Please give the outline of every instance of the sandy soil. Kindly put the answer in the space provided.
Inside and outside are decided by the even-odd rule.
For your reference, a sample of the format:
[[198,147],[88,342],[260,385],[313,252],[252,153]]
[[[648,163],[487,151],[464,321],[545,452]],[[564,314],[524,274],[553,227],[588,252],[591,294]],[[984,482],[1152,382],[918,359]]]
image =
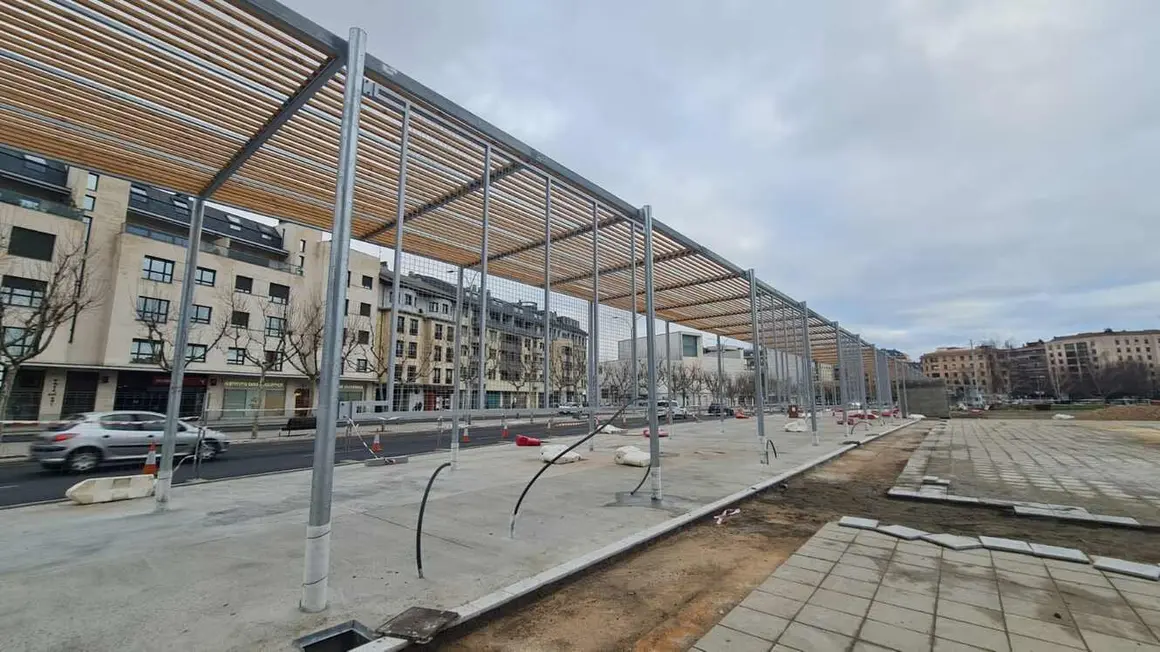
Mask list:
[[531,651],[686,650],[823,524],[845,515],[867,516],[933,531],[1013,537],[1080,548],[1087,552],[1143,561],[1160,561],[1160,546],[1155,545],[1155,534],[1128,530],[1102,529],[1031,520],[977,507],[942,506],[887,498],[885,494],[929,427],[921,424],[849,453],[829,464],[740,504],[741,513],[719,527],[712,522],[700,523],[582,577],[545,596],[476,625],[476,629],[453,641],[435,641],[429,649],[468,651]]

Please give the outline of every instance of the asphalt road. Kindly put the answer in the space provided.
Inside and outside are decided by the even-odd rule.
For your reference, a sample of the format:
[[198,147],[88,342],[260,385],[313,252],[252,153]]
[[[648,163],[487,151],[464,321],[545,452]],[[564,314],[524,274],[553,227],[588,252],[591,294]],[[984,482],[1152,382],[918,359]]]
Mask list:
[[[310,468],[313,462],[314,438],[301,438],[238,444],[233,444],[227,453],[218,459],[202,465],[200,475],[202,480],[209,480]],[[77,475],[42,469],[38,464],[27,462],[0,463],[0,508],[35,502],[63,499],[66,490],[82,478],[139,473],[140,463],[115,467],[103,467],[96,473]],[[420,432],[384,435],[381,439],[384,456],[413,455],[450,447],[449,433]],[[509,427],[509,439],[503,440],[500,426],[472,428],[469,433],[470,442],[460,442],[462,448],[510,442],[519,434],[544,438],[546,429],[545,423]],[[369,459],[372,455],[354,438],[341,437],[341,432],[336,447],[336,463]],[[586,423],[568,426],[557,425],[552,430],[552,436],[580,435],[587,432]],[[181,484],[194,479],[192,459],[179,466],[174,476],[174,484]],[[367,445],[371,444],[373,432],[367,429],[362,435]],[[629,427],[643,428],[643,420],[629,420]]]

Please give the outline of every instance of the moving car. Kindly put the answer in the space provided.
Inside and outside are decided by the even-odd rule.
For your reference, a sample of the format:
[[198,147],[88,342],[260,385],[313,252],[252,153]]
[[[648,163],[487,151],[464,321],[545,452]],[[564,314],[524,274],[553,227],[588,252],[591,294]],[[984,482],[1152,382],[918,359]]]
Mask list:
[[[671,403],[672,415],[674,419],[686,419],[690,416],[688,410],[674,401]],[[662,399],[657,401],[657,411],[660,416],[665,417],[670,409],[670,401]],[[648,399],[639,399],[634,403],[634,407],[640,409],[648,409]]]
[[569,415],[578,417],[583,415],[583,410],[582,406],[576,403],[568,402],[560,403],[557,407],[557,413],[561,415]]
[[[101,465],[145,460],[152,442],[159,453],[163,435],[165,415],[153,412],[126,411],[81,413],[68,417],[39,435],[38,439],[30,446],[30,457],[46,468],[60,468],[72,472],[88,472]],[[213,460],[228,449],[229,441],[222,433],[209,429],[204,429],[198,455],[203,462]],[[179,457],[192,455],[198,444],[198,428],[179,421],[175,454]]]
[[734,416],[734,412],[733,408],[717,403],[711,403],[707,409],[707,415],[714,416]]

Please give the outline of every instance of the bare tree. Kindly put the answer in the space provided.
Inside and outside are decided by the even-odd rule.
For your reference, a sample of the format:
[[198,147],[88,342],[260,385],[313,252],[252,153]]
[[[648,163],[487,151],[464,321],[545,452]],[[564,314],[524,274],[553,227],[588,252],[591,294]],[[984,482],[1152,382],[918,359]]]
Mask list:
[[[543,353],[537,348],[533,348],[533,350],[523,356],[520,372],[522,377],[526,382],[529,388],[528,393],[535,397],[537,384],[542,385],[543,367]],[[525,406],[531,408],[539,407],[538,401],[532,400]]]
[[672,394],[680,396],[682,405],[688,405],[689,395],[692,389],[697,373],[697,369],[690,364],[684,363],[679,363],[671,366],[671,371],[669,371],[666,385]]
[[711,394],[711,403],[723,402],[725,397],[725,391],[724,393],[726,379],[717,373],[716,370],[711,371],[703,370],[700,376],[700,381],[704,390]]
[[24,364],[42,353],[51,345],[59,329],[102,302],[105,292],[85,272],[87,262],[93,258],[94,253],[83,239],[57,235],[47,261],[12,254],[9,246],[11,229],[6,225],[0,225],[0,268],[6,280],[0,292],[0,440],[4,431],[3,420],[7,418],[9,402],[17,375]]
[[748,371],[742,372],[735,375],[734,379],[736,395],[742,402],[749,402],[753,400],[755,396],[755,376],[753,372]]
[[[282,326],[285,331],[285,342],[286,360],[299,373],[307,378],[312,389],[313,402],[317,404],[317,386],[321,373],[321,358],[325,321],[325,306],[321,294],[315,293],[301,299],[287,299],[284,321],[274,323]],[[349,360],[356,351],[365,350],[370,346],[370,327],[368,318],[346,316],[340,346],[340,374],[349,370]]]
[[577,347],[561,347],[554,350],[551,371],[554,385],[563,389],[569,389],[574,401],[581,387],[585,382],[587,377],[587,362],[584,356],[570,353],[579,351]]
[[[284,324],[288,322],[289,312],[287,304],[267,301],[260,312],[263,323],[257,328],[233,323],[232,316],[236,314],[250,314],[250,301],[243,294],[231,293],[225,305],[230,311],[230,323],[226,330],[221,344],[227,356],[227,361],[234,364],[243,364],[257,367],[259,376],[256,401],[252,406],[251,425],[251,440],[257,437],[262,402],[265,397],[266,380],[270,371],[282,371],[287,352],[288,332],[286,328],[269,328],[270,325]],[[271,316],[281,319],[272,323],[265,318]]]
[[633,401],[636,397],[632,392],[634,383],[633,374],[633,363],[629,360],[614,360],[601,365],[601,385],[608,400],[615,404]]

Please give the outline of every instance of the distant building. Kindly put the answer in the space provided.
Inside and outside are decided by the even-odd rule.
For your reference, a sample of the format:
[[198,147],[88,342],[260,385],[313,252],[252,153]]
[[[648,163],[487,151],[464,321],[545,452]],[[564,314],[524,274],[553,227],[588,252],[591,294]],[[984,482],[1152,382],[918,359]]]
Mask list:
[[1036,342],[1029,342],[1020,347],[1003,347],[995,350],[996,362],[999,383],[997,387],[997,392],[1012,398],[1021,398],[1025,399],[1051,397],[1055,395],[1048,368],[1045,343],[1041,340]]
[[1047,369],[1054,389],[1061,395],[1077,394],[1106,395],[1108,388],[1100,386],[1114,379],[1107,377],[1114,368],[1135,368],[1150,387],[1127,393],[1154,393],[1160,362],[1160,330],[1117,331],[1106,329],[1102,331],[1054,337],[1045,344]]
[[933,352],[923,354],[920,359],[921,373],[929,378],[936,378],[945,380],[947,391],[956,398],[974,401],[982,401],[985,397],[995,393],[996,381],[996,363],[995,348],[990,346],[978,346],[976,347],[940,347]]

